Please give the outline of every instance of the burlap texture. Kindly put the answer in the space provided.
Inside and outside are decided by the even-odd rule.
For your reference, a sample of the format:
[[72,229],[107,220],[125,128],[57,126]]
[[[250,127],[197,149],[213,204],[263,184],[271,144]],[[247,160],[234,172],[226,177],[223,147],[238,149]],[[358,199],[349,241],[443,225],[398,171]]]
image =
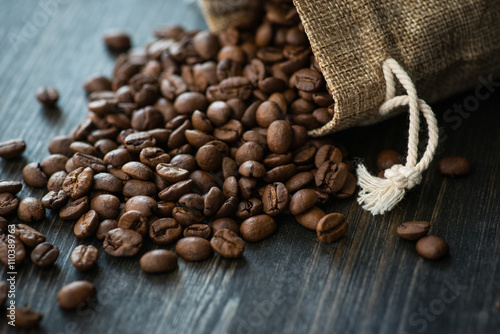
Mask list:
[[[393,57],[406,69],[415,83],[420,97],[430,103],[477,85],[479,76],[497,75],[500,71],[500,0],[455,0],[451,1],[435,0],[414,0],[410,1],[392,0],[294,0],[312,48],[335,101],[334,119],[321,128],[311,131],[310,135],[322,135],[354,126],[376,123],[383,119],[378,113],[378,108],[385,100],[385,82],[382,71],[382,63],[388,58]],[[218,15],[204,9],[211,29],[211,22],[229,23],[218,21]],[[206,6],[223,0],[203,0]]]

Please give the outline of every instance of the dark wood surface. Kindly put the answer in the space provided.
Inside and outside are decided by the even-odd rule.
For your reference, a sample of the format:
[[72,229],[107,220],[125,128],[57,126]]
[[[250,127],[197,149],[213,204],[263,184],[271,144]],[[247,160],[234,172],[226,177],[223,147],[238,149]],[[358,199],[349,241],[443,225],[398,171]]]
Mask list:
[[[475,91],[469,91],[434,105],[446,139],[441,142],[437,157],[456,154],[468,157],[475,168],[470,176],[454,179],[440,176],[434,161],[422,184],[409,193],[404,201],[391,213],[375,217],[361,210],[354,199],[328,202],[327,211],[344,213],[350,223],[346,236],[334,244],[321,244],[313,232],[303,228],[290,217],[279,218],[279,232],[263,242],[248,245],[242,260],[228,261],[216,256],[202,263],[187,263],[180,260],[177,272],[157,276],[142,274],[138,264],[139,256],[126,260],[109,257],[103,251],[99,256],[98,267],[87,273],[81,273],[72,267],[69,258],[70,251],[81,242],[74,237],[71,223],[62,221],[49,213],[44,221],[35,225],[61,248],[61,254],[54,268],[42,270],[27,262],[17,275],[16,305],[28,304],[45,315],[41,328],[34,333],[380,333],[498,333],[500,326],[500,130],[500,93],[494,93],[466,118],[452,114],[443,114],[455,104],[462,105]],[[82,80],[95,73],[110,74],[114,59],[101,44],[102,32],[109,28],[121,28],[131,32],[135,45],[143,45],[151,40],[153,28],[160,25],[180,23],[190,28],[204,28],[205,24],[196,6],[190,2],[161,0],[149,1],[88,0],[84,1],[53,0],[57,5],[44,10],[42,5],[50,1],[22,1],[6,0],[0,3],[0,140],[20,137],[26,140],[28,147],[22,158],[10,162],[0,161],[0,179],[22,180],[21,171],[26,162],[39,161],[49,153],[46,148],[51,136],[66,134],[86,116],[85,95],[81,87]],[[349,130],[335,136],[346,143],[354,157],[364,158],[372,169],[378,151],[389,148],[405,151],[407,117],[403,115],[384,123],[367,128]],[[431,233],[445,238],[451,247],[451,256],[439,262],[424,260],[417,255],[414,242],[402,241],[395,232],[397,226],[407,220],[426,220],[432,223]],[[56,294],[63,285],[78,279],[88,279],[96,284],[99,302],[79,312],[62,311],[57,305]],[[60,110],[43,110],[36,101],[33,93],[40,85],[55,85],[61,93]],[[25,186],[19,197],[43,195],[44,191]],[[13,330],[1,321],[0,333]],[[6,278],[6,269],[1,269],[2,280]],[[93,240],[93,244],[100,247],[100,242]]]

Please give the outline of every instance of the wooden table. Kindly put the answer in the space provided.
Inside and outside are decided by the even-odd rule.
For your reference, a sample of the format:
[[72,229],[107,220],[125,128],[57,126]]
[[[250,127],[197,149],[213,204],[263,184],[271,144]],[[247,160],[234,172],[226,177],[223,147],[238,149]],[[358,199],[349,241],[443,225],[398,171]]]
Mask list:
[[[314,233],[303,228],[290,217],[279,218],[279,232],[263,242],[249,244],[242,260],[228,261],[216,256],[202,263],[179,262],[179,270],[169,274],[155,276],[143,274],[138,265],[138,256],[128,260],[112,258],[101,251],[98,267],[87,273],[80,273],[70,264],[69,253],[81,242],[74,237],[71,223],[63,222],[49,212],[45,221],[35,224],[62,252],[54,268],[41,270],[28,263],[17,273],[17,305],[27,304],[45,315],[41,329],[32,333],[397,333],[498,333],[500,326],[500,131],[500,93],[494,92],[468,115],[444,114],[455,105],[463,105],[475,94],[472,90],[434,105],[446,139],[439,146],[437,158],[447,155],[464,155],[472,161],[474,169],[470,176],[454,179],[441,176],[433,163],[422,184],[409,193],[404,201],[391,213],[375,217],[361,210],[354,199],[329,202],[327,211],[344,213],[350,223],[347,235],[339,242],[328,244],[319,243]],[[163,24],[182,24],[190,28],[206,28],[194,1],[155,0],[17,1],[0,1],[0,140],[20,137],[26,140],[28,147],[22,158],[9,162],[0,160],[0,179],[22,180],[21,171],[26,163],[40,160],[48,154],[47,145],[52,136],[66,134],[86,116],[85,95],[80,84],[93,73],[110,74],[114,60],[101,43],[102,33],[109,28],[121,28],[131,32],[135,45],[143,45],[151,40],[154,27]],[[403,115],[376,126],[349,130],[335,136],[346,143],[354,157],[362,157],[373,170],[375,157],[381,149],[392,148],[405,152],[407,117]],[[414,242],[401,240],[395,233],[397,225],[410,220],[426,220],[432,223],[431,233],[445,238],[451,247],[451,256],[439,262],[426,261],[417,255]],[[79,312],[62,311],[57,305],[56,294],[64,284],[84,278],[95,283],[98,291],[98,302]],[[43,110],[34,98],[35,88],[42,85],[55,85],[61,92],[60,110]],[[25,186],[19,196],[43,196],[44,191]],[[0,333],[12,330],[2,321]],[[92,240],[93,245],[100,247],[98,240]],[[2,280],[7,277],[3,267]]]

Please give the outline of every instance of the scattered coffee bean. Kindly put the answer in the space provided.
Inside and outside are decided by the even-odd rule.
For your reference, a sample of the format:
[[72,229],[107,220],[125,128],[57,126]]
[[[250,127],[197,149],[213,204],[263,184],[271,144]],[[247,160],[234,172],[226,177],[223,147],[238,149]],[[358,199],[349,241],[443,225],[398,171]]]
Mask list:
[[23,224],[17,224],[15,227],[14,235],[18,237],[26,247],[34,248],[41,243],[45,242],[46,238],[44,235],[33,228],[27,225]]
[[104,34],[103,40],[106,46],[112,51],[120,52],[125,51],[131,48],[131,41],[130,37],[126,32],[118,30],[110,30]]
[[3,141],[5,142],[0,142],[0,158],[9,159],[13,159],[18,157],[25,151],[26,147],[26,143],[21,139],[11,139],[13,140]]
[[26,256],[26,251],[24,245],[18,237],[14,237],[14,256],[13,260],[10,252],[12,252],[12,244],[8,235],[9,234],[0,234],[0,260],[5,266],[12,265],[18,266],[22,265]]
[[230,230],[226,229],[222,229],[215,233],[210,241],[210,244],[214,251],[223,257],[232,259],[240,257],[243,253],[245,248],[245,242],[237,234]]
[[19,307],[15,307],[15,326],[21,328],[34,328],[38,327],[43,318],[43,314],[30,310],[27,306],[23,308]]
[[438,260],[448,255],[449,251],[449,247],[445,240],[437,236],[432,235],[428,235],[421,238],[417,241],[416,245],[416,249],[419,255],[427,259],[434,260]]
[[322,241],[328,243],[333,242],[339,239],[347,232],[348,224],[345,220],[344,214],[336,213],[331,213],[326,215],[321,219],[319,221],[316,228],[318,238]]
[[257,215],[249,218],[242,222],[240,228],[240,232],[242,236],[246,241],[253,242],[257,242],[269,237],[274,234],[277,229],[277,225],[274,219],[267,215]]
[[80,271],[87,271],[94,267],[97,260],[98,252],[97,248],[91,245],[79,245],[72,251],[70,259],[75,268]]
[[210,246],[211,243],[207,240],[199,237],[187,237],[179,240],[175,246],[175,250],[178,255],[187,261],[201,261],[207,259],[212,253],[212,249]]
[[139,251],[142,246],[143,239],[141,235],[136,231],[119,228],[111,230],[107,233],[104,241],[103,246],[104,251],[110,255],[118,257],[129,257],[135,255]]
[[12,195],[16,195],[22,188],[22,183],[17,181],[3,180],[5,181],[0,181],[0,193],[11,193]]
[[31,260],[37,267],[44,268],[48,267],[53,265],[59,256],[59,248],[48,242],[43,242],[36,246],[31,253]]
[[295,219],[303,226],[308,229],[316,231],[317,230],[317,226],[320,220],[325,216],[325,212],[316,206],[313,206],[312,208],[305,212],[299,215],[295,216]]
[[39,221],[45,218],[45,209],[42,203],[39,199],[32,197],[27,197],[20,201],[17,210],[18,218],[25,222],[32,222]]
[[36,97],[39,102],[45,107],[52,107],[56,105],[59,99],[59,93],[57,89],[53,87],[41,87],[37,89],[36,93]]
[[8,216],[15,212],[18,208],[19,204],[19,200],[17,197],[10,193],[1,193],[0,196],[0,215],[3,216]]
[[438,167],[441,174],[448,176],[461,176],[469,174],[471,170],[471,163],[465,157],[457,156],[449,156],[443,158],[438,161]]
[[33,187],[44,188],[47,184],[48,177],[42,170],[40,164],[34,162],[29,164],[24,167],[22,173],[24,181],[29,185]]
[[406,222],[401,225],[397,227],[397,234],[402,238],[408,240],[417,240],[427,235],[430,228],[430,223],[423,221],[409,221],[411,222]]
[[212,230],[210,226],[206,224],[194,224],[184,229],[183,234],[184,237],[200,237],[209,240],[211,236],[212,232]]
[[140,262],[141,269],[145,272],[151,274],[167,272],[175,270],[178,266],[177,261],[177,256],[172,252],[167,250],[161,249],[156,249],[158,250],[153,250],[146,253],[141,257]]
[[57,296],[57,301],[60,307],[67,310],[73,310],[79,307],[87,304],[96,297],[96,290],[94,286],[91,282],[87,281],[76,281],[62,287]]
[[74,226],[74,235],[81,239],[87,238],[93,235],[97,228],[99,224],[99,216],[95,210],[90,210],[79,218],[78,222]]

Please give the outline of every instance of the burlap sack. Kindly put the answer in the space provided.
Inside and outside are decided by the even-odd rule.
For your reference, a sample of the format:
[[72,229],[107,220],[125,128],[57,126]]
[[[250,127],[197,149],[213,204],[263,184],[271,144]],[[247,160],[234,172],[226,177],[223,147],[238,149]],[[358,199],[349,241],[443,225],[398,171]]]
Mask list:
[[[479,75],[496,75],[500,69],[500,0],[413,0],[409,1],[397,0],[294,0],[314,53],[336,103],[333,120],[321,128],[312,131],[311,135],[322,135],[358,125],[365,125],[377,122],[394,114],[380,115],[378,110],[385,99],[386,85],[382,69],[384,61],[389,58],[394,58],[404,67],[416,85],[420,97],[428,102],[433,102],[477,85]],[[210,28],[217,33],[240,17],[247,17],[253,8],[258,8],[258,0],[202,0],[202,7]]]

